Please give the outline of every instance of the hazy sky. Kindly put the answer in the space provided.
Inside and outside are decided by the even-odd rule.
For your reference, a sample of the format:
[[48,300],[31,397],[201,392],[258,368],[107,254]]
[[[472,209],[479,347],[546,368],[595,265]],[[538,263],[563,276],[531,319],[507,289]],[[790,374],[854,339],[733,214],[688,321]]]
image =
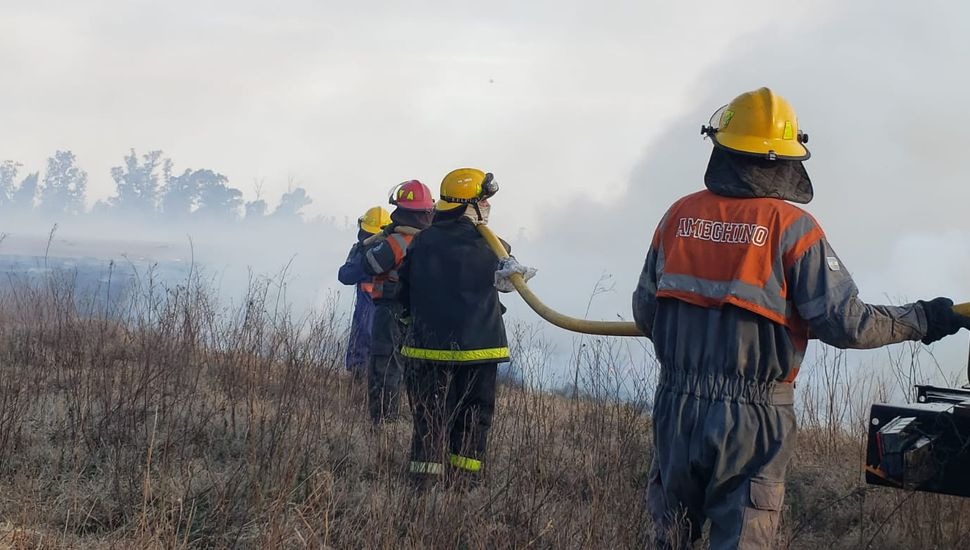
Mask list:
[[[593,283],[603,272],[613,275],[617,290],[598,299],[593,315],[630,317],[629,298],[654,226],[671,201],[700,187],[710,147],[698,133],[713,111],[741,92],[767,84],[793,101],[814,155],[807,164],[818,198],[810,206],[870,301],[927,298],[942,294],[970,300],[970,184],[964,164],[970,116],[966,95],[970,85],[970,6],[944,1],[773,2],[582,2],[571,0],[528,2],[374,2],[124,1],[56,2],[4,0],[0,28],[0,159],[14,159],[37,171],[55,149],[72,149],[90,176],[90,198],[104,198],[114,189],[107,171],[129,150],[163,149],[180,168],[209,168],[224,173],[252,199],[253,181],[261,181],[271,202],[292,182],[306,187],[315,201],[310,213],[353,219],[402,179],[420,178],[434,188],[450,168],[471,164],[494,172],[503,189],[493,201],[492,226],[513,240],[521,260],[541,267],[534,288],[569,313],[581,312]],[[334,285],[333,273],[322,273],[323,286]]]
[[434,188],[448,169],[468,164],[492,170],[503,185],[503,206],[523,224],[572,196],[612,200],[629,182],[631,169],[653,138],[702,96],[697,86],[732,44],[756,39],[760,28],[793,29],[822,17],[825,4],[791,5],[781,13],[776,2],[715,3],[711,2],[319,2],[173,1],[7,2],[0,20],[0,67],[3,71],[0,158],[20,160],[27,169],[41,169],[45,158],[58,148],[71,148],[90,175],[91,198],[101,198],[114,192],[108,172],[132,146],[138,150],[163,149],[181,167],[207,167],[224,173],[250,196],[254,180],[262,180],[272,201],[292,181],[307,188],[316,200],[311,212],[352,218],[383,197],[390,186],[405,179],[420,178]]

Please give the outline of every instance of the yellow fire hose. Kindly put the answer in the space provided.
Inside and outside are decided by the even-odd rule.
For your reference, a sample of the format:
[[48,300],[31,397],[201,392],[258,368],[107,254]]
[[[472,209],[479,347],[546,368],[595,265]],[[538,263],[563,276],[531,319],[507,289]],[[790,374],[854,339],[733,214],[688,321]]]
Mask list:
[[[633,322],[620,322],[594,321],[567,316],[555,311],[547,306],[530,290],[521,274],[513,273],[510,278],[516,290],[527,304],[542,318],[554,325],[570,331],[588,334],[616,336],[644,336]],[[507,258],[508,254],[505,248],[493,232],[485,224],[479,224],[478,229],[496,255],[501,259]]]
[[[527,304],[542,318],[554,325],[570,331],[588,334],[616,336],[644,336],[633,322],[622,322],[594,321],[566,316],[545,305],[529,288],[521,274],[513,273],[510,278],[516,290]],[[484,223],[477,226],[479,231],[496,255],[501,259],[507,258],[508,254],[505,248],[494,233]],[[970,316],[970,302],[954,305],[954,311],[961,315]]]

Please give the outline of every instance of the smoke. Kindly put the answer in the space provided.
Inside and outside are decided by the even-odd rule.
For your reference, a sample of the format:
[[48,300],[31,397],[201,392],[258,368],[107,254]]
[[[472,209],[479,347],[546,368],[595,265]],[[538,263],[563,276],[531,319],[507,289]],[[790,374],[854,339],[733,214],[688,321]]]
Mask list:
[[[628,187],[605,204],[579,198],[543,215],[538,234],[531,241],[515,243],[520,261],[541,267],[532,287],[556,308],[582,315],[594,283],[607,273],[615,284],[615,292],[597,295],[590,316],[606,319],[630,318],[630,299],[655,227],[667,207],[680,196],[701,189],[711,144],[702,141],[699,130],[713,112],[739,93],[762,86],[769,86],[795,104],[802,129],[809,133],[813,157],[805,164],[816,187],[816,199],[806,209],[815,215],[859,284],[864,300],[880,303],[948,295],[959,301],[970,300],[970,224],[965,210],[970,202],[970,186],[961,159],[966,142],[962,135],[970,120],[964,100],[970,74],[959,69],[970,52],[970,44],[964,38],[970,7],[945,2],[899,5],[871,1],[839,5],[825,20],[794,32],[766,27],[730,44],[719,44],[714,36],[705,37],[718,61],[692,88],[697,91],[687,99],[696,107],[667,126],[631,171]],[[936,354],[951,372],[964,367],[965,335],[937,345]],[[501,200],[495,198],[495,219],[500,218]],[[513,307],[514,315],[529,315],[519,307]]]
[[[493,171],[504,190],[494,198],[491,224],[514,246],[517,258],[541,270],[531,286],[551,305],[568,313],[605,319],[630,318],[630,297],[655,225],[672,201],[701,187],[710,147],[698,133],[712,112],[739,93],[768,85],[794,102],[814,156],[806,166],[816,185],[816,199],[809,207],[856,278],[865,300],[886,302],[946,295],[970,300],[967,207],[970,191],[961,164],[970,111],[965,107],[968,6],[936,0],[921,3],[851,2],[780,3],[761,0],[726,3],[495,2],[470,7],[432,1],[397,6],[389,2],[288,4],[286,12],[255,2],[192,3],[174,0],[163,5],[110,1],[87,5],[41,2],[12,8],[0,26],[0,64],[11,77],[0,93],[8,112],[0,142],[0,160],[15,159],[37,171],[50,151],[71,148],[88,176],[88,195],[107,198],[114,189],[107,171],[128,147],[160,146],[186,166],[214,168],[245,192],[250,181],[267,179],[267,192],[276,198],[295,180],[315,199],[310,211],[349,221],[385,198],[384,191],[397,182],[416,177],[433,187],[442,175],[459,165],[474,165]],[[174,224],[143,234],[88,220],[62,223],[58,235],[160,239],[194,253],[228,278],[246,278],[247,267],[269,274],[289,265],[295,299],[308,304],[341,289],[334,276],[355,236],[350,222],[240,232],[232,226],[197,229]],[[964,355],[959,337],[938,347],[955,366]],[[516,296],[508,296],[509,318],[536,319]],[[574,342],[572,336],[550,327],[543,332],[565,352]],[[252,212],[266,211],[253,200]]]

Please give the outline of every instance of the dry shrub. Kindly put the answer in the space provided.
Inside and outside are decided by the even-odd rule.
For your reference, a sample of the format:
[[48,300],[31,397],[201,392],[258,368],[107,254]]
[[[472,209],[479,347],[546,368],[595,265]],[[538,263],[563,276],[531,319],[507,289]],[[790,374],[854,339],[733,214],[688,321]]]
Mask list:
[[[0,454],[0,545],[22,548],[90,547],[539,548],[650,548],[652,530],[642,500],[651,453],[649,407],[652,369],[647,344],[581,337],[573,351],[573,386],[554,394],[510,385],[501,388],[485,483],[472,489],[440,485],[420,494],[409,487],[405,476],[410,425],[406,420],[373,430],[366,417],[363,390],[342,371],[346,323],[331,301],[319,311],[295,316],[280,281],[254,278],[243,298],[234,304],[219,303],[198,273],[176,286],[161,285],[147,272],[123,296],[112,292],[110,277],[99,288],[80,289],[69,274],[9,281],[0,297]],[[802,433],[792,470],[779,548],[942,548],[958,546],[967,536],[967,505],[961,500],[867,488],[860,482],[861,429],[868,399],[877,397],[880,388],[844,378],[839,369],[841,357],[824,356],[803,377],[824,376],[829,380],[802,384]],[[517,326],[511,332],[519,372],[542,373],[552,358],[535,327]]]
[[11,280],[0,297],[0,488],[0,512],[11,524],[0,536],[13,546],[276,547],[554,547],[624,546],[647,540],[638,487],[646,468],[647,422],[638,409],[618,399],[606,404],[588,397],[572,400],[511,387],[502,390],[485,485],[469,490],[441,486],[419,495],[405,481],[409,424],[402,421],[377,431],[370,426],[363,408],[364,392],[341,371],[346,323],[331,303],[318,312],[293,316],[280,281],[254,279],[243,299],[233,306],[217,304],[198,273],[182,284],[164,287],[147,274],[123,296],[112,295],[109,281],[95,289],[80,289],[69,272],[38,279]]

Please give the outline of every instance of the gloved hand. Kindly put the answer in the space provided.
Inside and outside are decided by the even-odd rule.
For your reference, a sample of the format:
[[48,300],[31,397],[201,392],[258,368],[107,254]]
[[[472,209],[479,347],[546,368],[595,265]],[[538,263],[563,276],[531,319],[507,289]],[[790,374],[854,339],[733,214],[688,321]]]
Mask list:
[[929,301],[920,301],[916,303],[922,306],[927,322],[927,333],[921,341],[925,344],[930,344],[939,340],[946,336],[955,334],[962,328],[970,329],[970,317],[960,315],[953,311],[953,301],[947,298],[940,297]]
[[515,273],[521,274],[526,282],[536,274],[537,270],[534,268],[522,265],[512,256],[510,256],[500,261],[498,268],[495,273],[494,286],[501,292],[511,292],[515,289],[510,276]]

